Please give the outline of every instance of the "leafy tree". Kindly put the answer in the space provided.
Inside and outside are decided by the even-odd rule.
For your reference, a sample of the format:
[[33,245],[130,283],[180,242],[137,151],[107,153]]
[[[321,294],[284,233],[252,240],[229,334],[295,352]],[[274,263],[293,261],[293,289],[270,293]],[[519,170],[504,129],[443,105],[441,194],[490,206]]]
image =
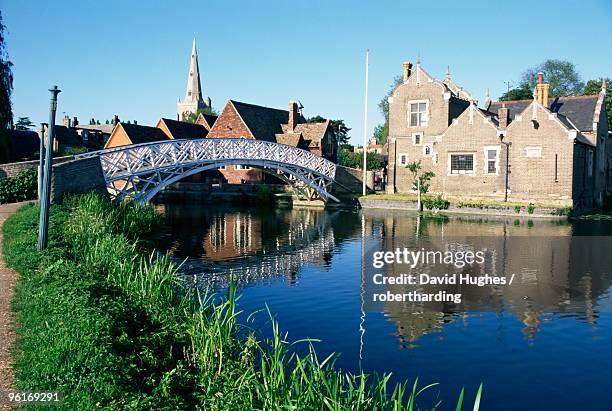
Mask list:
[[533,98],[533,90],[528,87],[530,86],[523,84],[516,88],[511,89],[505,93],[500,97],[500,101],[528,100]]
[[421,199],[421,195],[427,193],[429,189],[430,185],[430,180],[436,175],[431,171],[427,171],[421,172],[422,168],[421,160],[417,162],[412,162],[405,166],[413,175],[413,189],[417,191],[418,205],[419,210],[422,211],[423,205]]
[[198,109],[195,114],[190,112],[188,113],[184,113],[181,117],[182,121],[191,123],[195,123],[199,115],[199,114],[218,115],[218,113],[215,109],[211,107],[209,107],[202,109]]
[[[338,152],[338,164],[342,166],[351,168],[362,169],[363,157],[363,151],[354,152],[347,148],[343,146]],[[366,164],[367,170],[378,170],[382,167],[383,163],[382,158],[378,153],[372,152],[368,152],[366,155]]]
[[[611,85],[611,78],[606,78],[602,80],[590,80],[586,83],[584,91],[584,95],[593,95],[597,94],[601,91],[602,85],[602,81],[606,81],[607,86],[610,87]],[[612,92],[608,89],[604,100],[607,113],[608,123],[608,130],[612,132]]]
[[4,163],[10,160],[10,140],[8,132],[12,125],[13,117],[11,101],[11,97],[13,86],[12,64],[8,57],[5,41],[4,31],[5,27],[2,21],[2,14],[0,10],[0,162]]
[[108,119],[105,121],[105,125],[106,123],[107,125],[111,123],[110,122]]
[[[330,120],[330,125],[331,127],[337,142],[340,145],[348,144],[350,137],[348,133],[351,129],[346,126],[344,120],[339,119],[335,120]],[[306,119],[307,123],[318,123],[326,121],[326,119],[319,115]]]
[[545,80],[550,86],[550,93],[552,97],[561,97],[581,94],[584,88],[584,83],[574,64],[570,62],[561,60],[549,59],[542,63],[526,70],[523,74],[521,80],[521,85],[533,90],[537,82],[537,73],[541,71],[544,75]]
[[28,130],[35,126],[35,124],[31,121],[29,117],[25,116],[27,117],[18,117],[18,119],[16,123],[15,124],[15,128],[18,130]]
[[398,75],[393,78],[392,83],[384,97],[379,101],[378,107],[380,111],[384,118],[384,123],[376,126],[374,130],[374,137],[379,144],[384,144],[387,142],[389,131],[389,104],[388,99],[391,95],[394,90],[403,82],[403,75]]

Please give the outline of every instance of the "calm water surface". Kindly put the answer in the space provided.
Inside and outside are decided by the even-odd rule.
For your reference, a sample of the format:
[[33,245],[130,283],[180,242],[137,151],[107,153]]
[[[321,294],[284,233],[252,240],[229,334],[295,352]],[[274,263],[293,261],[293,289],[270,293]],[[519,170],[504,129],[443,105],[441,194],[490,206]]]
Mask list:
[[[166,248],[177,258],[189,258],[184,268],[188,278],[204,288],[208,287],[223,292],[230,274],[239,280],[239,307],[246,315],[268,306],[291,339],[314,338],[322,340],[317,346],[322,354],[337,352],[340,356],[336,364],[349,371],[392,372],[395,379],[413,379],[418,376],[423,384],[438,382],[440,386],[429,393],[438,394],[444,401],[443,409],[451,409],[463,385],[472,399],[481,380],[485,385],[483,410],[612,410],[612,268],[578,273],[559,266],[553,251],[547,252],[544,239],[541,253],[543,266],[557,265],[548,274],[533,276],[523,273],[523,284],[495,295],[497,303],[487,309],[402,311],[391,308],[375,312],[363,311],[362,252],[365,240],[387,250],[394,239],[418,235],[427,238],[458,235],[508,237],[529,236],[560,238],[570,246],[577,236],[612,235],[612,221],[579,221],[571,223],[549,220],[484,217],[417,218],[414,214],[381,210],[331,211],[296,209],[214,207],[169,203],[157,205],[171,227]],[[270,325],[267,313],[259,312],[250,324],[263,339],[269,335]],[[501,264],[520,264],[522,255],[500,255]],[[576,258],[588,258],[582,251]]]

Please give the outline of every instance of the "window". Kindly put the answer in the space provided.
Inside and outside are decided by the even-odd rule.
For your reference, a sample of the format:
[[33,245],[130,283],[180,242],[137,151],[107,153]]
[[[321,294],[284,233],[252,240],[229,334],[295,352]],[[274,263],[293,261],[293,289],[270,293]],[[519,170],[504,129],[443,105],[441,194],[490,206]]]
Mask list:
[[531,158],[541,158],[542,156],[542,147],[540,146],[529,146],[525,148],[525,153],[526,157]]
[[412,135],[413,141],[413,145],[421,145],[423,141],[423,133],[413,133]]
[[423,155],[426,156],[432,156],[433,150],[433,145],[431,144],[425,144],[423,147]]
[[427,126],[428,119],[427,106],[427,101],[410,101],[409,104],[409,126],[414,127],[423,127]]
[[221,166],[217,169],[222,170],[226,170],[227,168],[227,166],[223,165],[225,166]]
[[449,154],[450,159],[449,170],[450,174],[474,174],[474,153],[467,154],[460,153],[462,154]]
[[587,173],[588,177],[591,177],[593,174],[593,164],[594,154],[593,150],[589,149],[587,152]]
[[406,154],[399,154],[398,156],[400,165],[404,166],[408,164],[408,155]]
[[484,148],[485,164],[484,173],[490,175],[497,175],[499,172],[499,160],[500,146],[485,146]]
[[235,168],[237,170],[250,170],[251,168],[252,167],[241,165],[236,165]]

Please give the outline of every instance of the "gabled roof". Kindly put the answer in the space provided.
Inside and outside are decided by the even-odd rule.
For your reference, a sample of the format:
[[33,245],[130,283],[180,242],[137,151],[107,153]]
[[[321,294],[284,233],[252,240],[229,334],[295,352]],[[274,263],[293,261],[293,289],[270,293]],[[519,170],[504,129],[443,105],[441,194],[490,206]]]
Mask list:
[[299,147],[304,145],[304,141],[303,137],[301,133],[276,133],[276,142],[282,144],[289,145],[295,147]]
[[137,144],[168,140],[170,139],[160,128],[147,126],[124,123],[119,123],[118,127],[122,127],[128,137],[133,144]]
[[210,130],[216,121],[218,117],[219,116],[208,114],[200,113],[197,118],[195,122],[202,125],[208,130]]
[[[584,96],[558,97],[549,99],[549,110],[554,113],[558,113],[558,118],[572,129],[576,128],[580,131],[584,132],[593,130],[593,118],[597,107],[598,95],[586,95]],[[487,109],[496,116],[499,109],[503,103],[509,110],[509,119],[512,120],[529,106],[533,100],[524,100],[492,102]]]
[[84,124],[82,125],[80,124],[74,127],[74,128],[78,129],[94,131],[100,132],[106,134],[111,134],[115,126],[114,124],[108,124],[92,125]]
[[324,137],[331,121],[327,120],[319,123],[303,123],[297,124],[294,131],[302,134],[307,142],[309,147],[321,147],[321,141]]
[[282,132],[281,124],[287,123],[289,114],[287,110],[282,110],[230,100],[229,103],[233,105],[236,111],[253,135],[256,140],[275,141],[275,134]]
[[157,127],[160,127],[162,122],[170,134],[168,137],[175,139],[196,139],[205,138],[209,131],[203,125],[164,118],[162,118],[158,123]]

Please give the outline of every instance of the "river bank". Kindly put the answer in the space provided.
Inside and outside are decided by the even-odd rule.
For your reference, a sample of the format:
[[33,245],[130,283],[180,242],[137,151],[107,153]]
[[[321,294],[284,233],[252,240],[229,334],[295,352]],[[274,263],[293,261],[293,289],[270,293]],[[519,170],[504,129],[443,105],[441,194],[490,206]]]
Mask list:
[[[270,409],[283,408],[306,409],[414,409],[421,390],[417,383],[390,386],[387,375],[382,377],[349,374],[335,369],[333,358],[319,359],[312,346],[307,354],[298,357],[291,349],[278,324],[272,319],[273,338],[261,342],[236,322],[235,288],[231,286],[226,298],[216,304],[185,286],[177,275],[177,267],[166,258],[157,256],[152,249],[152,241],[159,229],[161,218],[149,207],[119,206],[91,195],[70,200],[62,206],[52,207],[49,249],[39,255],[35,250],[38,209],[33,205],[26,206],[10,217],[3,228],[6,240],[4,252],[8,265],[22,274],[14,304],[20,327],[15,365],[16,385],[19,390],[58,390],[64,393],[63,409],[73,410],[99,408],[112,409]],[[419,407],[436,408],[437,402]]]

